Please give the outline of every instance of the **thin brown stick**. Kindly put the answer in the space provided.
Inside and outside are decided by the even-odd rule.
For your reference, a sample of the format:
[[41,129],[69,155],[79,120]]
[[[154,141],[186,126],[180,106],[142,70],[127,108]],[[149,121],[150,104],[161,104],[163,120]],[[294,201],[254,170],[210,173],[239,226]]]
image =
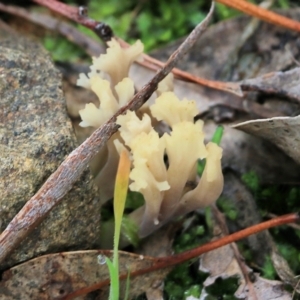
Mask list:
[[32,1],[48,8],[66,17],[71,20],[75,21],[75,22],[93,30],[99,37],[105,41],[107,41],[111,39],[113,35],[112,29],[105,23],[99,22],[89,18],[86,14],[81,13],[81,7],[71,6],[55,0],[32,0]]
[[88,19],[84,16],[81,16],[78,7],[69,5],[55,0],[32,0],[32,1],[48,8],[53,11],[54,11],[67,18],[85,26],[91,29],[95,29],[94,28],[99,22],[93,21],[95,20]]
[[263,8],[256,5],[248,2],[244,0],[215,0],[218,2],[224,4],[228,6],[236,9],[247,14],[272,24],[281,26],[294,31],[300,32],[300,22],[293,20]]
[[[291,223],[292,224],[288,224],[288,226],[297,230],[300,230],[300,226],[299,224]],[[268,213],[267,212],[266,217],[269,218],[273,219],[278,217],[278,215],[272,213]]]
[[261,223],[247,228],[240,231],[227,236],[221,239],[208,243],[201,247],[201,249],[197,248],[186,252],[186,253],[179,254],[173,257],[167,258],[162,258],[162,262],[166,263],[167,261],[172,265],[178,261],[183,262],[187,260],[185,259],[190,259],[198,256],[202,254],[223,246],[228,244],[239,240],[251,235],[267,229],[285,224],[298,222],[300,219],[300,215],[297,213],[293,213],[285,215]]
[[115,123],[116,118],[121,114],[125,113],[128,109],[135,110],[145,103],[157,88],[159,82],[168,75],[174,66],[191,48],[207,27],[212,17],[214,6],[213,3],[207,16],[190,34],[187,38],[180,46],[170,57],[165,65],[133,98],[127,105],[118,110],[114,116],[99,128],[82,144],[71,153],[48,179],[41,188],[25,205],[9,224],[0,236],[0,264],[12,251],[45,217],[50,212],[53,207],[57,205],[70,189],[86,168],[91,160],[112,135],[117,131],[118,127]]
[[49,15],[27,10],[18,6],[9,5],[5,5],[0,2],[0,10],[5,12],[22,18],[50,30],[58,32],[72,42],[83,48],[88,55],[95,56],[105,51],[105,47],[98,42],[91,38],[86,36],[86,35],[70,24],[60,19],[57,19]]
[[[241,97],[244,95],[239,84],[234,82],[224,82],[213,80],[211,80],[200,77],[194,75],[177,68],[173,68],[172,73],[179,79],[189,81],[200,85],[219,90],[231,93]],[[156,71],[163,67],[164,63],[148,55],[144,54],[142,55],[144,60],[137,63],[155,71]],[[118,40],[122,46],[130,46],[126,42],[118,38]]]
[[[247,237],[250,235],[266,230],[270,228],[279,226],[285,224],[294,223],[300,221],[300,217],[299,213],[292,213],[272,219],[250,227],[206,244],[185,252],[171,256],[166,257],[156,258],[152,266],[151,267],[133,272],[130,274],[130,278],[143,275],[160,269],[167,268],[180,264],[208,252],[237,241]],[[105,280],[93,285],[85,288],[80,289],[70,294],[62,299],[66,300],[70,300],[81,295],[85,295],[91,292],[102,288],[110,284],[110,280]],[[123,280],[127,278],[128,274],[127,273],[119,276],[120,279]]]

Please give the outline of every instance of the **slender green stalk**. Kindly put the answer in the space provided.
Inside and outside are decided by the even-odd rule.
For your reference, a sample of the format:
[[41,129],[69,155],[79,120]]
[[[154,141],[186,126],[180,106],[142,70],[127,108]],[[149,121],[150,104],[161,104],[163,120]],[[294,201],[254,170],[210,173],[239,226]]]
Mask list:
[[213,136],[211,141],[219,146],[223,135],[224,127],[221,125],[219,125],[215,131],[214,135]]
[[129,298],[129,294],[130,280],[130,271],[128,271],[128,273],[126,281],[126,291],[125,295],[124,300],[128,300]]
[[[118,300],[119,298],[119,277],[118,270],[115,269],[115,266],[114,266],[112,261],[107,257],[106,256],[106,261],[109,271],[111,283],[110,285],[110,289],[109,300]],[[114,255],[115,257],[115,252]]]
[[[219,125],[216,129],[213,136],[211,141],[219,146],[223,135],[224,129],[225,128],[221,125]],[[201,176],[204,170],[206,162],[206,159],[202,159],[204,160],[199,160],[197,166],[197,172],[199,176]]]
[[115,224],[114,239],[113,258],[112,262],[109,258],[106,258],[106,262],[108,266],[111,280],[109,300],[119,300],[119,259],[118,252],[120,235],[122,220],[123,215],[124,211],[128,188],[129,181],[130,163],[129,157],[127,152],[125,149],[121,154],[117,173],[114,194],[114,210]]

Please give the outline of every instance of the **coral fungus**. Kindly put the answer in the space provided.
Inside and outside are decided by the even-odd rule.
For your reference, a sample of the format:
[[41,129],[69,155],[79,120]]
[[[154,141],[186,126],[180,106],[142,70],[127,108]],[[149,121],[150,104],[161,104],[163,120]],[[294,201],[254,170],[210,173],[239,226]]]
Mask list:
[[[98,58],[93,58],[93,64],[90,69],[92,70],[88,75],[80,74],[77,85],[90,89],[96,94],[100,102],[99,109],[92,103],[86,104],[84,109],[78,111],[82,121],[80,127],[91,127],[92,129],[89,134],[113,116],[119,108],[125,105],[134,96],[134,82],[128,77],[129,67],[143,52],[143,45],[139,40],[132,46],[126,49],[122,49],[116,40],[113,39],[108,43],[109,47],[106,54],[102,55]],[[95,181],[99,188],[100,194],[100,198],[103,203],[112,198],[119,156],[113,142],[119,139],[119,134],[115,133],[106,146],[92,161],[90,165]]]
[[[137,114],[131,110],[117,118],[117,122],[121,127],[108,143],[106,150],[101,152],[91,166],[97,183],[99,187],[102,201],[108,200],[112,195],[118,159],[118,152],[125,147],[130,151],[132,165],[129,188],[142,194],[145,201],[144,205],[133,212],[128,216],[139,226],[139,236],[143,237],[148,235],[171,219],[185,214],[193,210],[207,206],[214,202],[220,196],[223,186],[223,178],[221,166],[222,149],[214,143],[204,144],[203,122],[200,120],[194,123],[194,118],[198,112],[195,101],[184,100],[180,101],[173,92],[172,76],[168,76],[159,86],[155,103],[149,108],[147,113],[141,111]],[[82,119],[80,126],[97,128],[112,116],[119,108],[127,103],[134,95],[134,86],[132,80],[128,78],[129,66],[139,57],[143,50],[143,45],[139,42],[126,49],[122,49],[116,40],[111,40],[106,54],[93,59],[93,65],[88,76],[81,74],[77,84],[93,90],[100,100],[99,109],[92,103],[86,105],[84,109],[79,112]],[[200,180],[194,189],[186,189],[187,181],[196,181],[196,167],[198,159],[205,159],[206,163],[204,171]],[[165,133],[160,137],[153,127],[153,120],[166,122],[171,129],[170,133]],[[168,168],[165,163],[164,157],[167,157]]]
[[[146,204],[131,214],[131,218],[139,225],[139,233],[141,237],[146,236],[176,216],[180,216],[198,208],[204,207],[214,202],[220,196],[223,186],[223,177],[221,167],[222,148],[210,142],[206,147],[204,141],[203,122],[199,121],[194,124],[193,119],[197,112],[195,102],[186,100],[180,101],[173,92],[164,92],[156,100],[155,104],[150,107],[152,116],[160,120],[164,120],[170,125],[172,130],[169,134],[165,133],[160,139],[152,127],[150,131],[137,134],[129,130],[127,115],[118,117],[117,122],[121,126],[120,133],[126,144],[132,151],[133,168],[130,174],[131,183],[130,189],[142,193]],[[203,175],[195,189],[185,192],[186,181],[195,180],[197,160],[206,158],[206,165]],[[167,168],[163,160],[165,152],[168,158],[169,167]],[[138,119],[131,111],[131,119]]]

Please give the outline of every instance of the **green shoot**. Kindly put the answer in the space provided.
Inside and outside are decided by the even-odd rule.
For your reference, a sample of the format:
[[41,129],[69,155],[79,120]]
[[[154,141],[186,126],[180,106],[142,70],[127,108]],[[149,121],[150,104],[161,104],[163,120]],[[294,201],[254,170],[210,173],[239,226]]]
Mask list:
[[125,295],[124,300],[128,300],[129,298],[129,293],[130,279],[130,271],[128,271],[128,273],[126,281],[126,291]]
[[214,135],[213,136],[211,141],[216,144],[219,145],[220,145],[221,140],[223,135],[224,129],[225,128],[221,125],[219,125],[215,131]]
[[108,266],[111,280],[109,300],[119,300],[119,267],[118,252],[120,235],[123,213],[124,213],[125,203],[127,195],[128,186],[129,182],[130,162],[128,154],[125,149],[121,154],[117,173],[114,194],[114,211],[115,223],[114,240],[113,257],[113,261],[106,257],[106,262]]
[[[219,125],[216,129],[213,136],[211,141],[219,146],[223,135],[224,129],[225,128],[221,125]],[[197,166],[197,174],[201,176],[204,170],[206,161],[204,158],[203,160],[199,160]]]

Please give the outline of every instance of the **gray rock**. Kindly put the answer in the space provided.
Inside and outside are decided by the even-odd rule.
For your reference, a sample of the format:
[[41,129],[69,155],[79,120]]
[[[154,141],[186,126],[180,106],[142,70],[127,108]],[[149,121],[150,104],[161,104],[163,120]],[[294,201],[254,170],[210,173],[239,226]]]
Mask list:
[[[61,88],[61,75],[54,66],[49,56],[42,46],[35,42],[14,34],[8,34],[0,31],[0,196],[0,231],[4,230],[15,215],[36,192],[70,152],[76,147],[76,140],[71,123],[67,115],[65,100]],[[45,220],[29,235],[0,267],[1,270],[42,254],[68,250],[86,249],[98,246],[100,235],[100,206],[97,193],[88,170],[62,200],[60,204],[52,210]]]

